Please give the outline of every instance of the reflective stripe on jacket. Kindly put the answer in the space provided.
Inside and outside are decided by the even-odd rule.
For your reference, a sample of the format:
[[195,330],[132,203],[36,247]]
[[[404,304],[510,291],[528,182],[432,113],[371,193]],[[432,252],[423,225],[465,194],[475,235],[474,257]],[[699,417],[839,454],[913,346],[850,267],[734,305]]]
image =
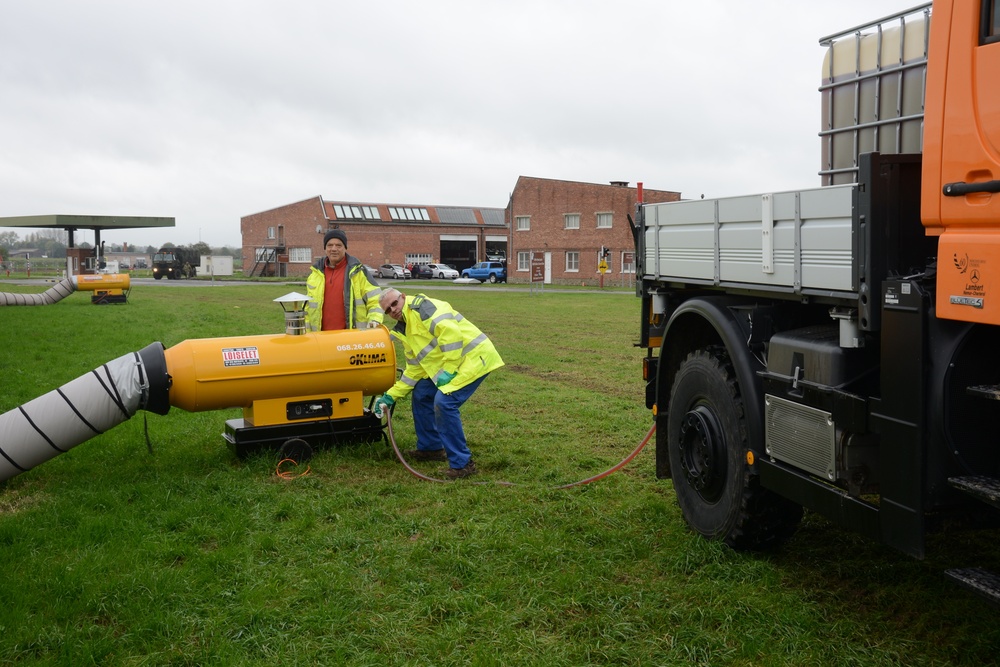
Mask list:
[[391,331],[391,335],[402,344],[406,366],[400,379],[386,393],[397,399],[410,393],[419,380],[426,378],[433,380],[443,370],[456,376],[439,390],[448,395],[505,364],[489,338],[447,303],[418,294],[407,298],[402,310],[401,319]]
[[[372,283],[362,263],[354,257],[348,254],[345,259],[348,263],[344,284],[345,319],[347,323],[347,328],[358,328],[361,324],[372,321],[382,324],[384,313],[379,304],[381,289]],[[320,331],[322,327],[322,314],[326,282],[325,275],[326,258],[324,255],[311,267],[307,282],[306,324],[309,331]]]

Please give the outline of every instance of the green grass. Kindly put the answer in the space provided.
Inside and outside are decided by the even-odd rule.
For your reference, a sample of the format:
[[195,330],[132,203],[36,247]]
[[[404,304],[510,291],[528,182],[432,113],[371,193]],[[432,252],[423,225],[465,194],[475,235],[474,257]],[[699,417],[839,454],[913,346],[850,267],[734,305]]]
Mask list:
[[[409,475],[382,443],[319,452],[306,476],[283,481],[268,455],[241,461],[229,454],[219,433],[238,411],[145,413],[0,486],[0,663],[34,665],[920,665],[980,665],[994,663],[1000,643],[996,610],[942,580],[944,566],[995,559],[996,532],[936,539],[934,558],[919,562],[841,531],[810,514],[791,543],[773,554],[740,554],[690,534],[681,519],[668,481],[654,479],[652,446],[622,471],[590,485],[564,490],[551,488],[607,470],[632,450],[650,427],[639,376],[638,301],[627,294],[594,294],[547,289],[542,295],[423,286],[419,290],[450,302],[492,337],[508,365],[489,377],[463,409],[468,439],[482,474],[449,484],[427,483]],[[0,412],[12,409],[119,356],[158,340],[168,347],[190,338],[274,333],[284,325],[274,299],[295,287],[265,283],[252,286],[136,287],[125,306],[92,306],[84,292],[49,306],[0,308]],[[393,422],[401,449],[415,446],[407,400]],[[3,291],[39,291],[43,288],[3,284]],[[512,481],[517,487],[474,483]]]

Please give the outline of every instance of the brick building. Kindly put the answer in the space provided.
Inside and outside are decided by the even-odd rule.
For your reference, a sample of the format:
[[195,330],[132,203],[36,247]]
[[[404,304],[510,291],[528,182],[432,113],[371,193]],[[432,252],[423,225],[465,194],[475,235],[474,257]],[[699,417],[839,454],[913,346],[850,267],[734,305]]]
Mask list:
[[454,265],[460,270],[472,265],[488,253],[507,251],[508,235],[504,209],[351,202],[343,201],[329,202],[317,197],[240,218],[245,274],[253,275],[306,276],[312,261],[323,254],[322,241],[327,229],[340,228],[348,235],[348,253],[376,269],[379,265],[435,262]]
[[[545,282],[597,283],[600,247],[608,248],[606,277],[620,277],[634,272],[633,241],[626,216],[634,211],[637,191],[626,183],[595,184],[526,177],[519,177],[506,208],[439,206],[328,201],[319,196],[242,217],[241,226],[244,272],[249,275],[306,276],[312,261],[323,254],[322,240],[326,230],[337,227],[347,232],[349,253],[370,266],[430,262],[451,264],[460,270],[482,260],[502,255],[509,258],[508,281],[529,282],[531,251],[544,253],[546,265]],[[645,189],[645,202],[677,201],[679,193]]]
[[[599,267],[602,247],[607,249],[605,260],[607,267],[605,278],[615,280],[635,273],[634,243],[627,215],[634,214],[638,188],[629,188],[627,182],[614,181],[607,185],[520,176],[516,184],[508,208],[508,216],[512,223],[508,278],[512,282],[530,281],[530,261],[533,252],[543,253],[545,260],[545,282],[591,284],[600,280]],[[680,200],[680,193],[645,189],[644,202],[654,203]]]

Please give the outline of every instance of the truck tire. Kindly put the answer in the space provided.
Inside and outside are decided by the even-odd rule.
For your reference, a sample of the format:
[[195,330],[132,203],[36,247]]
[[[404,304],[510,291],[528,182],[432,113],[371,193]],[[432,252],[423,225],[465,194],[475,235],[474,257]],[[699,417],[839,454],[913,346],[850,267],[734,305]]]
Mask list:
[[667,445],[674,490],[684,518],[692,529],[707,538],[720,540],[735,549],[760,549],[780,544],[793,534],[802,516],[801,507],[761,487],[746,461],[746,454],[750,447],[744,404],[728,354],[721,348],[714,347],[693,352],[680,364],[671,389],[667,419]]
[[497,278],[496,274],[491,273],[489,276],[489,282],[494,284],[497,282]]

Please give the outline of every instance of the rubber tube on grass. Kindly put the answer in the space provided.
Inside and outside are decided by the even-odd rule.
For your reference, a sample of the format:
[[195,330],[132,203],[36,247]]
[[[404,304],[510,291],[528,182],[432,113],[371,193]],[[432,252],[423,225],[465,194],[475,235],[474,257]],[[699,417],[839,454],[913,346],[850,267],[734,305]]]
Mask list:
[[[634,459],[647,445],[655,432],[655,422],[643,439],[635,449],[619,463],[607,470],[597,475],[571,483],[549,487],[553,489],[565,489],[588,484],[604,478],[618,471]],[[451,481],[432,477],[423,474],[411,467],[402,454],[395,441],[392,426],[391,412],[387,417],[387,430],[390,443],[398,459],[409,472],[420,479],[427,481],[443,483],[448,483]],[[485,485],[520,486],[512,482],[504,481],[471,481],[470,484]]]

